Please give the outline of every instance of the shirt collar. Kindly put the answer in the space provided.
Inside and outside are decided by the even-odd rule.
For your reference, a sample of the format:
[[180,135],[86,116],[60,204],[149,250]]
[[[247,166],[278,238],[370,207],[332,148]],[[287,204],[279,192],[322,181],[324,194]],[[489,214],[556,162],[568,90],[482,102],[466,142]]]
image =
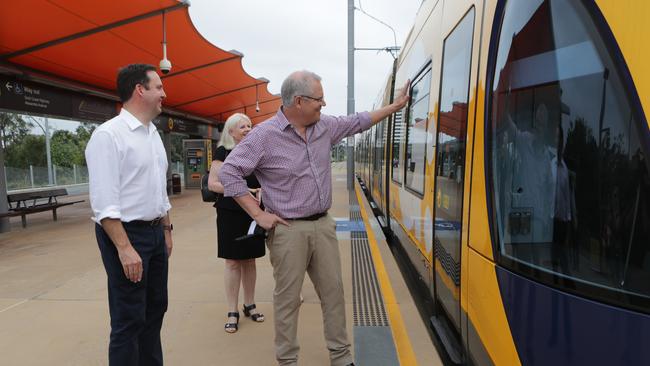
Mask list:
[[278,126],[279,126],[281,130],[286,130],[287,126],[291,126],[291,125],[288,120],[284,114],[282,110],[282,107],[280,106],[276,115],[277,119]]
[[[120,112],[120,117],[124,119],[129,127],[131,131],[135,130],[140,127],[144,127],[143,128],[147,127],[132,114],[127,110],[123,107]],[[148,126],[148,132],[151,132],[153,128],[155,131],[156,127],[151,120]]]

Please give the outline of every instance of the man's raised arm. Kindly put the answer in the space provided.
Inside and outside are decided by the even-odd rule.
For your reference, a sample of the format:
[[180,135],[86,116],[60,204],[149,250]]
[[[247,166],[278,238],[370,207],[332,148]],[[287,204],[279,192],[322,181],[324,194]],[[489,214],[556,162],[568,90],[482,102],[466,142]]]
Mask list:
[[398,95],[391,104],[388,105],[370,112],[370,117],[373,125],[377,123],[390,115],[390,114],[395,113],[405,107],[410,97],[408,93],[410,85],[410,80],[407,81],[402,88],[398,90]]

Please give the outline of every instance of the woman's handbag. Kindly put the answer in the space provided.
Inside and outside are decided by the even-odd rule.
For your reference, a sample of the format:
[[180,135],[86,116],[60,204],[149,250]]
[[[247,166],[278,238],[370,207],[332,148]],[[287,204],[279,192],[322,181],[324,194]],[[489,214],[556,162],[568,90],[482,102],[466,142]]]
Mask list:
[[217,202],[219,197],[218,193],[211,191],[208,187],[208,183],[209,173],[205,173],[201,178],[201,193],[203,202]]

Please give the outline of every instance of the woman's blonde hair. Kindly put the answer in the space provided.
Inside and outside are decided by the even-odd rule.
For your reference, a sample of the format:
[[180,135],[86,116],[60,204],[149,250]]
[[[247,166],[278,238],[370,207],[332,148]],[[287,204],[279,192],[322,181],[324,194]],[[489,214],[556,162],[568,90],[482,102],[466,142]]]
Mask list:
[[237,126],[240,121],[251,123],[250,118],[244,114],[240,113],[235,113],[228,118],[225,123],[219,141],[218,146],[222,146],[228,150],[232,150],[235,146],[235,142],[229,131]]

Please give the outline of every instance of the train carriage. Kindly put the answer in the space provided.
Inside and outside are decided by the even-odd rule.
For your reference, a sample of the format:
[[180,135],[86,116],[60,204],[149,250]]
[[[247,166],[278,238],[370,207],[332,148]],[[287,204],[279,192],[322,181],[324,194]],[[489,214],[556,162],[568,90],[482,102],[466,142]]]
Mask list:
[[650,18],[650,3],[634,1],[525,0],[424,0],[410,34],[377,102],[388,105],[396,88],[411,80],[408,106],[357,138],[356,169],[384,229],[406,253],[410,269],[421,279],[433,331],[450,361],[463,364],[504,365],[650,364],[650,276],[650,187],[649,164],[650,134],[645,112],[650,106],[650,52],[646,44],[650,32],[643,22]]

